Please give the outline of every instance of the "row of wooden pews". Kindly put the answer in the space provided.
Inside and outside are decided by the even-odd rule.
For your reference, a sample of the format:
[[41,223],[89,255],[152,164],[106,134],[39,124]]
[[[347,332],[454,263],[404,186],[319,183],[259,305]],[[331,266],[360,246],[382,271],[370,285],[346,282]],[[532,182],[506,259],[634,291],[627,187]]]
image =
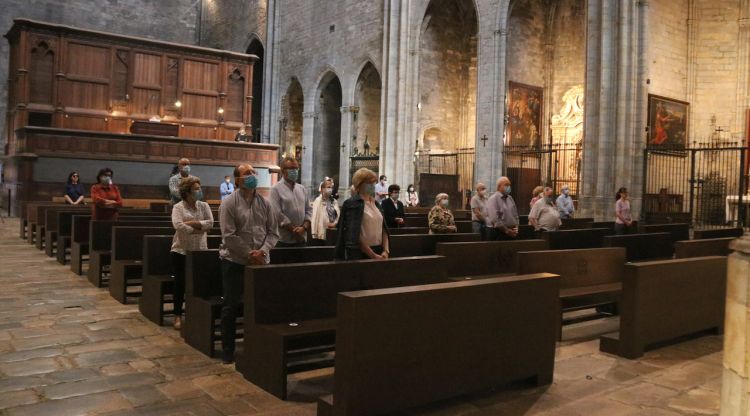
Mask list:
[[[736,228],[693,235],[712,238],[689,240],[689,229],[686,224],[642,225],[634,235],[614,236],[614,224],[578,218],[559,231],[539,234],[530,231],[521,240],[484,242],[474,233],[428,234],[427,227],[406,227],[392,232],[390,261],[333,261],[332,239],[324,247],[276,248],[270,252],[271,265],[246,267],[243,311],[235,337],[244,341],[237,357],[237,368],[245,378],[278,397],[286,398],[288,374],[331,366],[335,368],[333,395],[319,398],[317,414],[364,416],[395,412],[478,390],[498,388],[511,381],[529,380],[538,385],[552,382],[556,342],[562,333],[564,312],[613,304],[620,316],[620,331],[601,336],[600,350],[634,359],[650,348],[698,332],[722,330],[726,259]],[[169,315],[173,292],[169,255],[173,231],[167,213],[141,210],[126,211],[117,222],[91,221],[88,213],[62,209],[41,226],[57,231],[57,239],[70,233],[71,269],[80,273],[90,252],[88,278],[97,286],[107,285],[111,295],[123,303],[137,296],[140,313],[161,326]],[[219,336],[222,285],[217,224],[208,239],[209,249],[187,254],[185,312],[181,334],[188,344],[210,356],[214,355]],[[409,214],[409,218],[427,218],[425,213]]]

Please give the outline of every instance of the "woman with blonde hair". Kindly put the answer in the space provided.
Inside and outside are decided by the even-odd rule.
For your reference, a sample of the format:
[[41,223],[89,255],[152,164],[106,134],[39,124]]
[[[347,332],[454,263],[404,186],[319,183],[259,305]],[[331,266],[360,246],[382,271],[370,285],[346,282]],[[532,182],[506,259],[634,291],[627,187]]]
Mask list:
[[340,209],[337,201],[333,196],[333,192],[334,182],[332,178],[326,177],[319,187],[319,196],[314,200],[313,205],[311,229],[311,236],[315,243],[321,245],[325,245],[327,232],[328,229],[336,228],[339,219]]
[[455,233],[457,230],[455,223],[454,217],[449,208],[449,196],[445,193],[440,193],[436,196],[435,205],[429,212],[428,217],[429,230],[430,234],[443,233]]
[[385,260],[389,258],[389,237],[380,205],[375,200],[375,184],[378,180],[377,175],[369,169],[361,168],[352,176],[352,197],[346,200],[341,209],[338,225],[339,229],[335,253],[336,259],[345,260],[370,259]]
[[530,208],[534,208],[533,207],[537,201],[543,198],[541,194],[544,190],[544,186],[536,186],[532,191],[532,198],[530,201]]

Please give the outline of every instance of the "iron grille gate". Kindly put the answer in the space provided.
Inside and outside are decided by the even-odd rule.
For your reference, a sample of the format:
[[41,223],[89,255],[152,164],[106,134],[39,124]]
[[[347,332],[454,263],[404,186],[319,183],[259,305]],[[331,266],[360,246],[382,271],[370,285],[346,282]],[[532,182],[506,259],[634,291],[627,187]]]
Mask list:
[[651,222],[687,222],[697,229],[719,228],[728,226],[741,227],[750,226],[747,216],[748,190],[747,163],[748,147],[723,146],[705,146],[671,150],[648,148],[644,150],[644,186],[642,219]]
[[473,188],[475,157],[475,148],[461,148],[454,152],[448,153],[421,153],[415,158],[416,164],[415,181],[418,181],[419,173],[433,174],[458,175],[459,179],[458,183],[459,191],[463,197],[462,205],[468,203],[468,199]]
[[503,170],[506,176],[511,180],[518,209],[520,214],[528,214],[530,207],[528,203],[523,203],[531,200],[533,188],[541,185],[553,187],[555,195],[559,195],[563,186],[568,186],[571,198],[577,202],[580,184],[582,161],[582,148],[580,144],[559,144],[546,145],[539,147],[517,146],[505,146],[503,150]]

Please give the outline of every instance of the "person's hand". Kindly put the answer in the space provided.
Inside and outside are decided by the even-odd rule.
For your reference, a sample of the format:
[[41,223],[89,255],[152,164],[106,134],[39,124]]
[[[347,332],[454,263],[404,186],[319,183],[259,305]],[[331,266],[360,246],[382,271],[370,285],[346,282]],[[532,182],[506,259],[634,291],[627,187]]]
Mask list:
[[327,228],[332,229],[336,228],[336,223],[328,223]]
[[395,218],[396,223],[401,224],[405,223],[404,222],[404,219],[402,218]]
[[265,263],[266,253],[261,250],[253,250],[248,253],[248,254],[250,262],[255,265],[264,265]]
[[306,229],[302,226],[297,226],[299,227],[294,227],[292,230],[293,233],[300,237],[304,236]]
[[447,229],[450,231],[455,232],[457,231],[457,227],[452,225],[451,226],[447,226]]
[[195,220],[192,220],[185,222],[185,224],[197,230],[201,229],[201,225],[200,221]]
[[383,251],[383,252],[380,256],[382,260],[387,260],[389,257],[389,253],[387,251]]

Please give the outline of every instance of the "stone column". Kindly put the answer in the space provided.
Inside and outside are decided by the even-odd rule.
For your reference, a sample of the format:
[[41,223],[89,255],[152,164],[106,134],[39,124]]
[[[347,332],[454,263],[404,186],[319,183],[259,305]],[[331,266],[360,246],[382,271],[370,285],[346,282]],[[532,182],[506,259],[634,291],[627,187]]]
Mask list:
[[735,118],[735,125],[731,132],[743,138],[745,131],[746,112],[750,105],[750,4],[750,0],[741,0],[740,5],[738,26],[739,26],[738,44],[737,89],[737,114]]
[[750,414],[750,321],[748,317],[750,313],[750,234],[746,234],[735,241],[730,245],[735,251],[729,258],[728,262],[724,344],[722,389],[721,400],[721,416],[746,416]]
[[276,0],[268,0],[267,10],[266,47],[264,54],[263,83],[263,107],[261,117],[261,142],[268,143],[272,142],[278,144],[278,134],[274,134],[272,139],[271,133],[275,128],[274,118],[272,114],[273,102],[275,101],[271,95],[274,91],[273,84],[276,77],[274,73],[275,59],[278,55],[277,53],[278,47],[276,43],[276,21],[278,4]]
[[397,180],[394,173],[397,156],[397,136],[402,115],[399,107],[400,87],[400,79],[399,79],[401,63],[400,59],[401,41],[402,34],[400,28],[402,3],[398,0],[385,1],[384,37],[388,39],[384,43],[385,48],[383,52],[384,94],[385,101],[384,110],[381,114],[384,120],[380,144],[380,172],[384,173],[390,177],[392,181]]
[[[318,121],[318,112],[308,110],[303,113],[302,152],[302,184],[307,187],[308,192],[312,189],[313,155],[313,145],[315,126]],[[310,108],[314,105],[306,99],[305,106]]]
[[341,126],[340,163],[338,183],[340,195],[348,195],[347,191],[350,184],[350,177],[349,172],[351,168],[351,160],[353,137],[356,132],[354,130],[354,115],[359,112],[359,107],[355,106],[344,106],[340,108],[341,112]]

